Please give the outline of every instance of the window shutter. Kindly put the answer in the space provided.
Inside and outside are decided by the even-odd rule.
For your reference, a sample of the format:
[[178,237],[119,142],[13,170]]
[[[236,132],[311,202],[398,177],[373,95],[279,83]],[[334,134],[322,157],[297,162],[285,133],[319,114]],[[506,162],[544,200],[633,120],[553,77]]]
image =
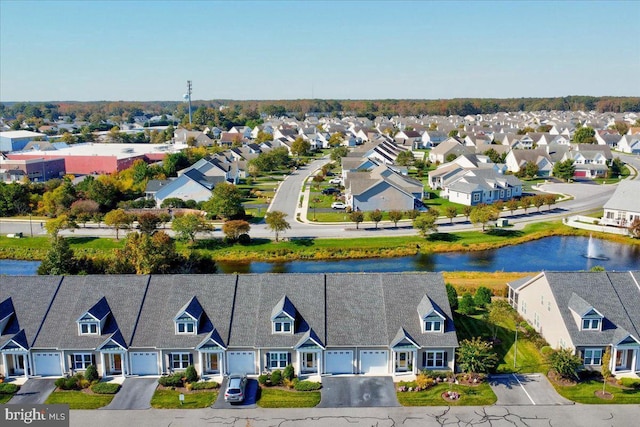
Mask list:
[[91,364],[95,366],[96,367],[97,367],[96,363],[96,359],[95,354],[91,354]]
[[287,364],[290,365],[291,363],[291,353],[288,352],[287,355]]
[[269,369],[270,367],[270,354],[268,351],[266,354],[265,352],[266,360],[265,365],[265,369]]
[[171,353],[167,353],[167,358],[166,371],[171,371],[173,370],[172,359]]
[[69,354],[69,370],[71,370],[75,369],[74,360],[74,354]]
[[193,365],[193,354],[191,353],[189,353],[189,365]]
[[444,354],[443,361],[444,365],[442,366],[448,366],[448,352],[446,351],[442,354]]
[[422,354],[422,366],[425,367],[426,367],[427,363],[427,353],[425,350]]

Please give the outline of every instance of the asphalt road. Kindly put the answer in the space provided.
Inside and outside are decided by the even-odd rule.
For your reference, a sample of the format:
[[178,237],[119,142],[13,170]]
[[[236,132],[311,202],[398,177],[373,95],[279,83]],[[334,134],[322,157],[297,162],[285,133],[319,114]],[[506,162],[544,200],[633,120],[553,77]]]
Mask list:
[[257,394],[259,390],[258,380],[254,379],[248,379],[245,390],[245,400],[241,403],[229,403],[224,400],[224,394],[228,380],[225,378],[222,383],[219,390],[218,396],[215,402],[213,403],[212,408],[217,409],[247,409],[256,408]]
[[141,411],[97,411],[85,410],[71,411],[71,426],[90,426],[102,427],[123,426],[150,427],[163,426],[266,427],[372,427],[422,427],[450,425],[455,426],[496,427],[539,427],[630,426],[638,424],[638,405],[605,405],[537,406],[453,407],[399,407],[377,408],[352,408],[246,409],[153,410]]

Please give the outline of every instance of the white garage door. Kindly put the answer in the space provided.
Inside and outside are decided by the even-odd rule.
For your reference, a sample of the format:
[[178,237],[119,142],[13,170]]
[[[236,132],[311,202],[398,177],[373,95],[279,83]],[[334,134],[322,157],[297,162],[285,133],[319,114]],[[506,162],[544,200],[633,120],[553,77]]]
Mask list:
[[255,374],[255,352],[251,351],[233,351],[228,353],[228,364],[229,368],[228,370],[230,374],[237,373],[251,374]]
[[159,375],[157,362],[158,358],[157,352],[130,352],[131,370],[132,375]]
[[335,350],[331,351],[325,351],[325,372],[329,374],[353,373],[353,351],[349,350]]
[[33,358],[35,370],[35,374],[39,376],[62,376],[62,371],[61,364],[60,353],[34,353]]
[[365,374],[372,374],[376,375],[383,374],[388,374],[388,352],[383,350],[364,350],[360,352],[361,372]]

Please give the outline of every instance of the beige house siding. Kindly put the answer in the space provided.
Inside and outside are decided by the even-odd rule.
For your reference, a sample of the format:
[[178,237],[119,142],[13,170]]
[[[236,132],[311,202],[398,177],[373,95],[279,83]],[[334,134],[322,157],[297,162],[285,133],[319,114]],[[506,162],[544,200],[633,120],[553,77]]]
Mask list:
[[565,326],[558,306],[545,276],[541,274],[519,290],[518,313],[542,335],[543,335],[551,347],[558,349],[562,347],[567,348],[574,348],[569,334]]

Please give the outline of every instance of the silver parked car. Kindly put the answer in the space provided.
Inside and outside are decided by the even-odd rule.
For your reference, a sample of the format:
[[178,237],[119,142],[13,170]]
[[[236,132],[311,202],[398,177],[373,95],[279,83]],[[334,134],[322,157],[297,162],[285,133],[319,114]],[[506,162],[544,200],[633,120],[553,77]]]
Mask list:
[[242,374],[232,374],[228,376],[228,381],[224,396],[225,402],[231,402],[240,403],[244,401],[245,395],[245,391],[247,380],[246,375]]

